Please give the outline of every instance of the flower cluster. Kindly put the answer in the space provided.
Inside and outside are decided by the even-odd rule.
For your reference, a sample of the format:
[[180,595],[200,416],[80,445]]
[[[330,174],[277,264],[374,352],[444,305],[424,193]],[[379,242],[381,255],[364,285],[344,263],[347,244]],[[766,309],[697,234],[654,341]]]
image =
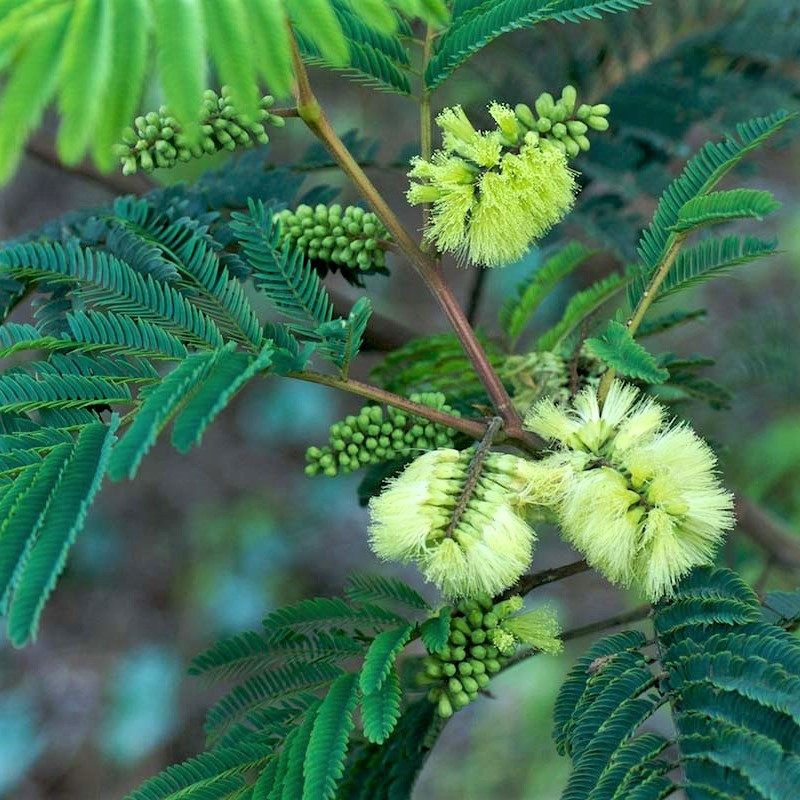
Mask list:
[[387,231],[375,214],[357,206],[326,205],[320,204],[313,208],[303,203],[293,210],[287,209],[275,215],[281,224],[282,243],[288,243],[300,249],[314,262],[316,267],[324,266],[323,276],[329,270],[341,269],[347,279],[357,279],[359,275],[365,273],[386,272],[386,244],[390,237]]
[[445,109],[436,119],[443,134],[443,149],[435,152],[430,161],[419,158],[413,160],[409,176],[419,182],[412,183],[407,195],[410,204],[431,203],[432,208],[425,238],[442,250],[456,253],[459,258],[488,266],[498,266],[516,261],[571,209],[577,189],[575,174],[568,166],[565,152],[532,132],[513,146],[506,145],[511,131],[520,129],[514,110],[494,102],[488,110],[497,124],[497,130],[482,133],[475,129],[460,106]]
[[558,445],[556,451],[537,463],[537,468],[551,477],[548,482],[533,480],[528,488],[529,501],[552,504],[565,537],[613,582],[626,586],[638,584],[652,601],[669,595],[677,581],[695,566],[709,563],[726,531],[733,527],[732,496],[722,488],[715,471],[716,459],[710,448],[688,425],[668,422],[666,409],[652,399],[642,398],[637,388],[614,381],[601,407],[595,388],[586,387],[569,407],[558,406],[549,397],[535,405],[525,420],[527,428]]
[[428,580],[436,584],[447,598],[472,597],[481,593],[493,595],[510,586],[526,569],[531,559],[535,536],[517,503],[521,491],[529,481],[528,466],[533,463],[509,454],[490,453],[481,461],[479,474],[475,474],[471,450],[438,449],[416,459],[377,496],[370,501],[370,543],[377,555],[385,560],[414,561]]
[[[336,476],[339,472],[348,473],[358,468],[408,456],[412,452],[426,452],[440,447],[452,447],[456,431],[452,429],[400,411],[393,407],[383,408],[377,405],[365,405],[357,415],[351,415],[331,426],[329,443],[322,447],[309,447],[306,453],[306,474],[310,476],[321,474],[331,477]],[[412,401],[458,416],[460,412],[450,407],[441,393],[423,393],[410,395]]]
[[139,169],[149,172],[156,168],[171,168],[179,161],[183,162],[222,150],[233,150],[237,147],[251,147],[255,144],[267,144],[269,139],[264,125],[283,126],[286,120],[269,112],[274,104],[274,98],[270,96],[262,97],[258,118],[253,120],[241,115],[231,102],[228,87],[222,87],[221,96],[209,89],[204,94],[200,135],[196,140],[186,135],[181,126],[166,106],[135,119],[135,127],[129,127],[123,132],[121,144],[115,146],[125,175],[133,174]]
[[489,595],[481,594],[474,598],[462,601],[451,611],[450,632],[447,645],[440,650],[430,653],[423,661],[423,668],[418,678],[420,685],[433,685],[428,694],[429,700],[437,704],[437,713],[445,719],[477,698],[479,692],[488,686],[491,675],[498,673],[519,644],[526,644],[546,653],[556,653],[562,649],[559,625],[553,614],[548,609],[539,609],[515,616],[511,616],[522,609],[523,601],[518,595],[495,604]]

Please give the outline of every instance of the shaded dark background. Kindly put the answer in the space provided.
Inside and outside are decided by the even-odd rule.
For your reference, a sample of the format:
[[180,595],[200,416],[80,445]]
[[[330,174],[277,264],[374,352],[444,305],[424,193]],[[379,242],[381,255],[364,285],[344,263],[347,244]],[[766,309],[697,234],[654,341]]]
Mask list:
[[[147,776],[202,749],[202,714],[220,691],[185,675],[189,659],[218,637],[255,626],[274,606],[313,594],[336,593],[352,568],[378,569],[365,540],[366,513],[354,502],[358,476],[309,479],[303,475],[303,450],[324,441],[330,424],[362,403],[325,388],[272,378],[249,386],[187,457],[161,443],[150,453],[135,483],[106,484],[45,615],[37,644],[19,652],[0,642],[0,796],[29,800],[112,800],[123,796]],[[504,37],[467,65],[436,97],[437,107],[460,101],[479,120],[488,100],[528,101],[571,80],[588,99],[621,109],[631,137],[614,148],[598,143],[581,166],[590,185],[566,234],[612,248],[547,303],[536,325],[556,321],[569,292],[630,259],[638,222],[652,212],[654,196],[692,150],[727,122],[798,103],[797,58],[800,42],[797,19],[766,27],[768,41],[742,16],[740,2],[662,2],[633,14],[573,26],[549,26]],[[800,339],[800,211],[796,187],[800,176],[797,122],[778,144],[759,155],[740,183],[771,189],[785,206],[764,225],[782,240],[783,252],[769,262],[745,268],[681,298],[683,307],[707,306],[710,318],[654,342],[654,349],[705,353],[718,361],[707,373],[733,390],[736,399],[728,413],[695,402],[680,409],[719,449],[729,485],[773,510],[793,545],[800,546],[800,400],[797,353]],[[550,741],[550,715],[557,688],[572,659],[589,641],[572,642],[564,656],[534,658],[492,683],[493,700],[482,699],[458,716],[425,768],[415,798],[558,798],[567,768]],[[11,238],[74,208],[101,204],[120,192],[143,190],[147,181],[96,177],[88,165],[69,172],[51,160],[52,119],[33,142],[15,179],[0,191],[0,238]],[[337,130],[356,128],[380,141],[371,175],[413,229],[421,225],[417,211],[404,207],[405,171],[392,164],[419,135],[415,104],[315,70],[312,77]],[[417,334],[445,330],[436,308],[410,270],[398,263],[390,280],[374,277],[368,287],[378,312]],[[557,608],[566,628],[614,614],[639,602],[590,572],[536,593]],[[780,564],[768,565],[764,549],[737,530],[720,558],[760,586],[797,587],[796,576]],[[518,265],[487,275],[478,320],[493,334],[498,303],[540,258],[536,251]],[[275,134],[264,161],[281,165],[299,159],[312,140],[296,121]],[[534,566],[541,569],[576,558],[551,531],[544,528]],[[710,32],[726,31],[728,49],[746,37],[750,52],[725,59]],[[466,304],[476,273],[449,268],[448,276]],[[335,173],[312,173],[306,182],[340,185],[345,203],[357,198]],[[686,70],[685,91],[658,96],[669,71]],[[637,100],[644,92],[660,112],[637,122]],[[364,376],[382,355],[365,353],[356,372]],[[346,298],[355,294],[333,276],[328,283]],[[690,54],[702,45],[709,59],[695,65]]]

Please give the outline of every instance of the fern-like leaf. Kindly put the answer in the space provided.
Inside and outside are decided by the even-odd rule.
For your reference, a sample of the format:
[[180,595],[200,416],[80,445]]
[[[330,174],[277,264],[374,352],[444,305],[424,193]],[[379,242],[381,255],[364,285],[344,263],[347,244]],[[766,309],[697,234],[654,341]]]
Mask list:
[[278,668],[265,673],[253,676],[237,687],[215,704],[209,711],[206,718],[206,731],[212,739],[216,739],[230,727],[258,708],[264,708],[298,693],[310,691],[329,684],[342,674],[342,670],[330,664],[322,663],[311,664],[295,664]]
[[579,243],[573,242],[564,247],[531,272],[530,276],[516,288],[516,296],[509,297],[500,309],[499,318],[501,326],[509,341],[512,348],[541,303],[549,294],[558,282],[575,270],[591,256],[592,252]]
[[[21,562],[17,563],[8,610],[9,639],[16,646],[21,646],[36,635],[41,613],[58,577],[64,568],[67,556],[77,534],[83,525],[88,508],[99,487],[105,472],[118,421],[115,416],[110,425],[99,423],[84,428],[78,437],[68,459],[59,472],[57,481],[46,500],[46,506],[37,518],[35,527],[28,531],[26,549]],[[34,494],[32,498],[34,509],[40,506]],[[25,504],[29,501],[24,496],[19,503]]]
[[375,637],[366,655],[360,676],[360,689],[366,695],[377,692],[381,687],[394,667],[395,660],[410,639],[414,629],[410,624],[396,629],[384,631]]
[[216,347],[222,344],[222,336],[215,324],[170,285],[155,280],[149,275],[143,276],[118,259],[103,252],[80,247],[73,242],[64,245],[58,242],[20,244],[0,250],[0,273],[25,279],[43,280],[50,284],[78,282],[84,285],[82,299],[117,313],[131,314],[158,321],[170,329],[182,332],[185,337],[198,343]]
[[[273,756],[272,747],[262,744],[251,744],[227,748],[221,748],[201,754],[182,763],[170,767],[147,781],[135,791],[126,796],[125,800],[188,800],[189,798],[202,797],[200,793],[207,789],[227,792],[232,785],[243,785],[242,777],[253,770],[262,768]],[[218,793],[205,796],[220,797],[225,796]]]
[[693,247],[684,249],[679,253],[672,268],[661,285],[658,295],[659,299],[708,280],[734,267],[750,263],[774,254],[777,248],[777,241],[766,241],[756,237],[731,235],[721,238],[710,238]]
[[114,449],[109,466],[109,475],[115,481],[124,477],[133,478],[143,458],[154,443],[160,432],[206,377],[213,367],[218,356],[215,352],[195,353],[183,361],[148,392],[144,393],[141,404],[133,422]]
[[556,350],[564,340],[602,306],[622,289],[625,283],[623,276],[617,273],[613,273],[574,295],[569,301],[559,322],[540,336],[537,343],[537,350]]
[[479,6],[473,3],[468,3],[461,14],[454,14],[453,25],[443,34],[425,73],[425,82],[428,89],[435,88],[454,72],[464,61],[504,33],[528,27],[547,20],[556,20],[560,22],[577,22],[583,19],[597,18],[602,14],[629,10],[647,4],[650,0],[499,0],[491,3],[486,2]]
[[368,602],[380,604],[401,604],[417,610],[430,611],[430,606],[427,601],[412,588],[402,581],[393,577],[356,573],[349,577],[345,594],[348,599],[358,602]]
[[587,340],[586,345],[592,355],[596,356],[621,375],[653,384],[663,383],[669,376],[669,371],[658,366],[654,356],[634,340],[626,327],[611,319],[602,335]]
[[676,233],[683,233],[707,226],[748,218],[760,220],[780,208],[780,204],[769,191],[745,189],[738,189],[727,191],[721,191],[699,196],[690,200],[681,207],[677,222],[671,228]]
[[193,446],[199,443],[205,430],[230,401],[233,396],[254,376],[269,367],[272,353],[271,346],[267,344],[256,357],[227,348],[223,349],[215,359],[212,368],[202,383],[183,407],[175,420],[172,436],[172,444],[181,452],[186,452]]
[[309,742],[304,768],[305,781],[303,789],[302,800],[334,800],[336,787],[344,772],[344,764],[349,735],[354,725],[353,714],[358,696],[358,674],[343,674],[333,683],[318,711]]
[[446,607],[439,610],[437,615],[431,617],[424,621],[420,626],[420,637],[429,652],[436,652],[444,648],[448,641],[450,632],[451,616],[450,609]]
[[707,142],[699,153],[688,162],[681,176],[674,181],[662,195],[651,224],[640,237],[638,251],[644,265],[628,286],[628,300],[632,308],[637,305],[652,275],[667,253],[675,245],[676,237],[684,235],[675,233],[673,229],[679,222],[681,210],[688,202],[711,192],[721,179],[749,153],[756,149],[787,124],[794,117],[785,111],[779,111],[768,117],[754,118],[737,126],[737,138],[730,136],[718,143]]
[[393,612],[379,606],[367,603],[352,605],[338,598],[312,598],[276,610],[263,620],[264,629],[270,639],[280,639],[291,633],[324,632],[339,628],[377,630],[407,622],[404,618]]
[[362,694],[361,702],[364,734],[368,741],[377,744],[383,744],[391,734],[395,727],[400,716],[400,707],[402,695],[399,677],[396,669],[393,665],[381,686],[375,692]]

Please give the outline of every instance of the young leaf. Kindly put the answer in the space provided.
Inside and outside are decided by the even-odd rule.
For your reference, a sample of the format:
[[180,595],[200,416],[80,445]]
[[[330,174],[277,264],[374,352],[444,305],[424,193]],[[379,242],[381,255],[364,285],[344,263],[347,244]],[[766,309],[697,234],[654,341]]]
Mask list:
[[353,713],[358,699],[358,674],[344,674],[335,680],[318,710],[309,742],[304,767],[305,780],[303,789],[302,800],[331,800],[335,797],[336,787],[344,772],[344,764],[349,734],[354,726]]
[[420,637],[429,652],[436,652],[440,650],[447,644],[450,632],[451,614],[449,608],[446,607],[439,610],[438,614],[427,619],[420,626]]
[[59,575],[63,571],[68,553],[78,532],[83,525],[88,508],[99,488],[106,469],[118,421],[115,416],[110,425],[99,423],[85,427],[79,435],[69,458],[60,473],[35,530],[30,531],[31,540],[23,563],[19,568],[8,612],[9,639],[17,648],[35,636],[41,613]]
[[232,349],[227,347],[220,352],[207,376],[176,417],[172,435],[172,442],[178,451],[185,453],[193,446],[199,443],[206,428],[227,405],[235,394],[254,376],[270,366],[272,353],[271,346],[266,345],[256,357]]
[[383,744],[393,731],[400,716],[400,706],[402,695],[399,677],[393,665],[391,670],[379,689],[372,693],[362,695],[361,703],[362,711],[364,734],[368,741],[377,744]]
[[592,252],[579,243],[573,242],[564,247],[531,272],[530,276],[516,288],[516,296],[508,298],[500,309],[499,319],[502,329],[509,338],[512,349],[516,341],[542,302],[549,294],[558,282],[575,270],[591,256]]
[[365,695],[377,692],[393,668],[395,660],[411,637],[414,629],[411,625],[382,632],[375,637],[366,655],[360,677],[360,688]]
[[669,376],[669,371],[658,366],[655,357],[634,340],[625,326],[618,322],[611,320],[601,336],[588,339],[585,344],[591,353],[622,375],[652,384],[663,383]]
[[715,192],[693,198],[683,205],[679,212],[678,219],[671,229],[674,233],[684,233],[705,226],[719,224],[745,218],[761,220],[769,214],[779,209],[781,205],[769,191],[745,189],[736,190]]
[[349,577],[345,594],[348,599],[359,602],[371,602],[379,604],[388,604],[399,603],[418,610],[429,611],[430,607],[427,601],[413,589],[402,581],[393,577],[355,573]]

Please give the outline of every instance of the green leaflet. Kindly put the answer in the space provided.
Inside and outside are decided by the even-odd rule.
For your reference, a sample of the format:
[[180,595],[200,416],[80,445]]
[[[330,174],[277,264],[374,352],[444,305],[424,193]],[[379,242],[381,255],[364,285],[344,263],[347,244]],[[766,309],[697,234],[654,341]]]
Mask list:
[[364,734],[368,741],[378,744],[383,744],[393,731],[400,716],[400,708],[402,693],[396,668],[393,664],[387,676],[377,691],[363,694],[361,700],[362,715]]
[[251,45],[251,37],[248,27],[247,4],[241,0],[202,0],[205,18],[211,23],[206,25],[206,34],[210,53],[216,65],[218,75],[221,82],[230,86],[234,103],[240,111],[252,117],[258,112],[260,96],[255,78],[257,73],[255,52]]
[[344,763],[349,735],[354,725],[353,713],[358,697],[358,676],[354,674],[343,674],[333,683],[318,711],[309,742],[304,769],[305,778],[302,800],[331,800],[335,797],[336,787],[344,772]]
[[141,403],[133,422],[114,449],[109,466],[109,474],[112,480],[120,480],[124,477],[133,478],[143,458],[155,441],[161,431],[207,376],[218,357],[219,352],[204,352],[191,355],[183,361],[148,392],[143,395]]
[[634,340],[625,325],[611,319],[602,335],[587,340],[586,345],[591,353],[623,376],[654,384],[662,383],[669,378],[669,371],[660,367],[652,354]]
[[220,797],[219,793],[202,795],[203,790],[226,790],[242,784],[242,776],[269,763],[272,756],[272,747],[262,744],[249,744],[235,747],[221,748],[201,754],[182,763],[170,767],[141,785],[137,790],[126,796],[124,800],[178,800],[184,798]]
[[195,342],[216,347],[222,345],[222,336],[214,322],[189,302],[187,298],[170,285],[156,280],[150,275],[140,275],[124,262],[104,252],[78,246],[73,240],[66,245],[56,242],[19,244],[0,250],[0,274],[56,283],[77,281],[84,285],[83,300],[112,312],[130,314],[160,322],[168,328],[179,331]]
[[[8,606],[8,627],[11,643],[18,647],[35,637],[43,608],[66,562],[67,555],[84,521],[89,506],[100,485],[105,472],[118,420],[115,416],[109,426],[99,422],[82,429],[65,462],[58,454],[53,469],[42,472],[45,477],[33,491],[22,496],[18,502],[15,516],[0,534],[0,547],[7,535],[11,544],[20,539],[25,527],[19,523],[35,518],[35,523],[27,529],[25,552],[17,562],[12,579],[12,586],[5,590]],[[57,477],[54,482],[45,478],[48,474]],[[63,446],[59,445],[53,453]]]
[[119,140],[120,132],[129,124],[137,109],[147,68],[147,55],[148,33],[146,22],[150,13],[146,0],[108,0],[109,13],[111,17],[111,26],[109,51],[113,56],[110,61],[103,100],[102,112],[96,120],[95,132],[91,146],[92,156],[102,171],[110,170],[115,161],[113,146]]
[[479,5],[470,1],[460,6],[461,14],[454,8],[453,25],[442,36],[425,73],[425,81],[427,89],[434,89],[455,71],[465,60],[504,33],[531,26],[547,20],[577,22],[583,19],[597,18],[602,14],[629,10],[647,4],[650,0],[500,0],[496,2],[485,2]]
[[249,27],[253,40],[253,50],[258,61],[257,65],[262,78],[267,84],[271,93],[277,97],[285,97],[291,94],[293,75],[290,44],[284,32],[284,11],[282,0],[251,0],[245,4],[245,8],[250,17]]
[[202,93],[206,86],[205,42],[206,28],[202,4],[193,0],[151,0],[158,70],[159,77],[166,104],[171,108],[190,136],[196,134],[202,100]]
[[241,721],[254,711],[265,708],[299,693],[315,690],[330,683],[342,675],[342,669],[327,663],[300,663],[280,667],[261,674],[256,674],[235,688],[212,707],[207,714],[205,729],[211,739],[217,739],[236,723]]
[[403,617],[391,611],[369,603],[363,603],[352,605],[338,598],[314,598],[300,601],[292,605],[277,609],[264,619],[263,624],[265,632],[270,640],[279,640],[290,634],[313,632],[317,633],[344,628],[359,630],[379,630],[407,622]]
[[[645,636],[626,632],[602,639],[574,666],[557,699],[555,713],[557,746],[572,758],[574,766],[563,800],[627,800],[631,798],[667,797],[681,785],[691,798],[775,798],[787,800],[794,796],[800,761],[796,753],[800,740],[800,644],[779,627],[763,623],[756,595],[730,570],[704,568],[693,571],[677,588],[675,598],[658,604],[653,613],[660,671],[655,674],[640,652]],[[641,724],[663,703],[669,703],[676,730],[675,742],[659,734],[639,732]],[[676,775],[671,753],[678,752],[681,775]]]
[[[21,39],[27,39],[29,45],[21,51],[0,97],[0,183],[9,179],[17,165],[27,136],[38,127],[43,111],[48,104],[55,90],[58,73],[58,63],[61,55],[65,32],[71,9],[66,4],[52,8],[29,21],[17,20],[15,32]],[[8,21],[13,21],[10,15]]]
[[688,232],[704,226],[719,224],[746,218],[761,219],[780,208],[780,204],[769,191],[745,189],[737,189],[712,193],[691,199],[681,207],[677,221],[671,229],[677,233]]
[[377,692],[389,675],[394,665],[395,660],[410,639],[414,629],[410,624],[393,630],[389,630],[378,634],[373,640],[366,655],[360,677],[360,688],[365,695]]
[[[79,347],[103,349],[124,354],[142,355],[157,359],[170,359],[181,360],[188,355],[187,348],[177,337],[155,324],[142,319],[122,314],[105,313],[97,311],[79,312],[68,313],[66,320],[73,340],[55,340],[66,346],[74,343]],[[0,328],[0,338],[4,329]]]
[[93,131],[102,112],[113,55],[111,48],[111,35],[114,24],[113,15],[117,6],[104,0],[75,0],[65,39],[62,57],[59,67],[59,107],[62,117],[56,143],[60,157],[68,164],[73,164],[80,160],[86,149]]
[[348,599],[358,602],[369,602],[388,605],[401,604],[417,610],[430,611],[430,604],[407,584],[397,578],[389,576],[354,573],[348,579],[348,584],[345,590],[345,594]]
[[193,446],[199,443],[206,428],[226,406],[237,391],[241,389],[247,381],[270,366],[272,353],[271,345],[267,344],[256,357],[227,348],[220,351],[204,380],[178,414],[175,420],[172,436],[172,444],[181,452],[186,452]]
[[638,249],[643,265],[628,286],[628,301],[632,308],[638,304],[654,272],[676,242],[676,237],[686,235],[676,233],[674,229],[679,222],[681,212],[686,203],[709,193],[728,172],[732,169],[750,152],[756,149],[788,123],[794,116],[784,111],[779,111],[767,117],[757,117],[737,126],[737,137],[729,136],[719,143],[708,142],[687,164],[681,176],[674,181],[661,196],[652,223],[642,234]]
[[559,322],[540,336],[537,342],[537,350],[556,350],[566,338],[602,306],[622,289],[625,284],[623,276],[617,273],[613,273],[572,296],[567,305]]
[[509,339],[512,348],[543,300],[548,296],[557,283],[576,269],[591,256],[592,252],[578,242],[572,242],[562,248],[533,270],[527,279],[518,285],[515,296],[507,298],[500,310],[499,319],[502,328]]
[[427,618],[420,626],[420,637],[429,652],[434,653],[439,651],[447,645],[450,632],[451,613],[449,608],[446,607],[439,610],[438,615]]
[[661,285],[658,296],[661,299],[684,289],[715,277],[734,267],[752,262],[775,253],[777,248],[777,241],[766,241],[756,237],[731,235],[723,238],[709,238],[693,247],[681,250],[672,268]]
[[282,792],[279,800],[297,800],[302,796],[304,785],[304,767],[311,736],[317,717],[320,704],[316,704],[307,711],[290,747],[285,752],[287,759],[287,768],[282,783]]

